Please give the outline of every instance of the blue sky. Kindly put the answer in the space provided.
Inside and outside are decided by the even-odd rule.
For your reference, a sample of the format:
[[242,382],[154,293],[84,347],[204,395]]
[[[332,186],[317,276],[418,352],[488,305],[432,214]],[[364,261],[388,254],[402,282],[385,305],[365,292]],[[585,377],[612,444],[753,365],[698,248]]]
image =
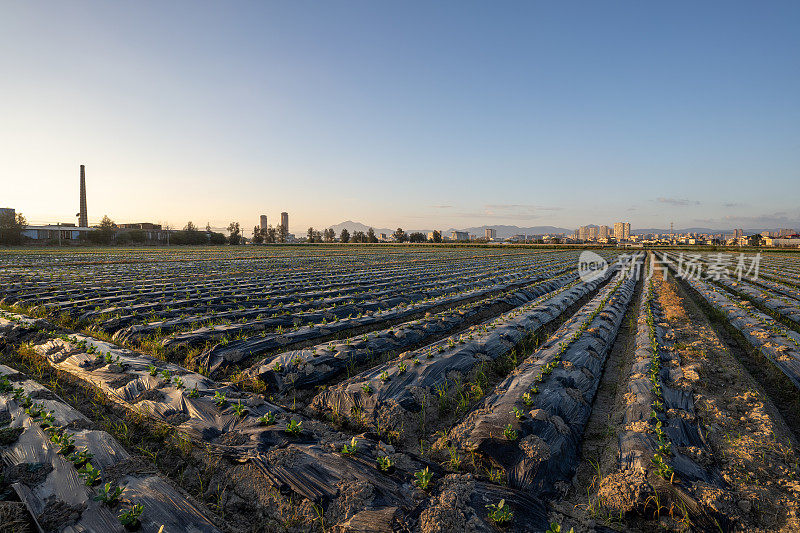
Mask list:
[[19,209],[35,222],[72,221],[77,210],[78,164],[86,163],[90,221],[108,214],[118,222],[147,221],[222,226],[235,219],[250,228],[264,212],[274,223],[282,210],[290,212],[292,232],[351,219],[381,227],[442,228],[492,224],[575,226],[629,220],[633,227],[766,227],[800,227],[800,2],[296,2],[5,2],[0,7],[0,176],[3,204]]

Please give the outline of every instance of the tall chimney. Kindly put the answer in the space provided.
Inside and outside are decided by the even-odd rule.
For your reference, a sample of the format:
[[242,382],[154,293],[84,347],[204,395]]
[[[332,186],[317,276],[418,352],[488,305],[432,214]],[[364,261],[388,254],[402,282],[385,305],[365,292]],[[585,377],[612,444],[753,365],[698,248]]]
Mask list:
[[85,171],[85,165],[80,165],[80,202],[79,227],[88,227],[88,220],[87,207],[86,194]]

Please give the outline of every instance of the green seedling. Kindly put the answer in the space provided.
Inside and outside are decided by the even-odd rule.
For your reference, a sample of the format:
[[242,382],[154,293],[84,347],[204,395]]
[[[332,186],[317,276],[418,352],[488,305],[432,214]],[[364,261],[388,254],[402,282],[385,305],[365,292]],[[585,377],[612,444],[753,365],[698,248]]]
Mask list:
[[243,417],[247,414],[248,410],[240,401],[232,407],[237,416],[242,417]]
[[199,396],[199,392],[197,388],[197,384],[190,390],[189,390],[187,394],[189,398],[198,398]]
[[270,426],[276,424],[276,419],[275,415],[272,411],[268,411],[267,413],[258,419],[259,423],[264,426]]
[[381,380],[381,381],[385,383],[386,382],[390,379],[389,375],[387,371],[383,371],[380,375],[379,377]]
[[166,382],[170,382],[171,380],[171,374],[169,370],[167,369],[166,369],[161,372],[162,377]]
[[131,507],[128,511],[125,511],[119,515],[118,519],[122,525],[129,529],[133,529],[139,526],[140,521],[140,517],[144,511],[144,507],[140,504],[136,504]]
[[406,372],[407,370],[407,364],[404,362],[402,362],[398,364],[398,373],[402,374]]
[[98,494],[93,500],[102,502],[107,505],[112,506],[119,502],[119,498],[125,489],[119,486],[112,486],[112,482],[107,482],[103,487],[99,489]]
[[371,394],[372,390],[371,385],[368,383],[364,383],[361,388],[364,393],[367,394]]
[[423,470],[415,472],[415,484],[423,490],[427,490],[433,475],[430,471],[428,467]]
[[522,395],[522,399],[524,404],[529,407],[533,405],[534,402],[532,394],[529,392],[527,392]]
[[516,441],[518,437],[518,434],[511,424],[509,424],[505,426],[504,431],[504,435],[507,440],[512,441]]
[[386,472],[393,466],[391,459],[387,456],[377,456],[377,463],[379,470]]
[[176,375],[173,379],[174,384],[177,389],[181,389],[185,386],[181,377],[177,376]]
[[93,458],[93,454],[84,448],[83,450],[77,451],[68,456],[68,460],[74,464],[77,467],[83,466],[85,464]]
[[503,525],[509,523],[513,518],[513,513],[508,505],[506,504],[504,499],[502,499],[497,505],[493,504],[487,505],[488,515],[489,519],[499,525]]
[[523,411],[516,407],[513,407],[511,413],[513,413],[518,420],[524,419],[524,415]]
[[344,455],[352,455],[356,454],[358,441],[357,441],[356,437],[352,437],[350,445],[346,444],[343,445],[341,452]]
[[216,391],[214,396],[213,398],[213,402],[220,408],[222,408],[227,402],[227,398],[225,394],[219,391]]
[[96,468],[88,461],[78,472],[84,479],[85,484],[88,486],[93,486],[99,481],[100,477],[100,470]]
[[284,431],[288,434],[295,436],[300,435],[301,431],[302,422],[298,422],[292,418]]
[[154,377],[158,374],[158,370],[156,366],[151,364],[147,368],[150,375]]

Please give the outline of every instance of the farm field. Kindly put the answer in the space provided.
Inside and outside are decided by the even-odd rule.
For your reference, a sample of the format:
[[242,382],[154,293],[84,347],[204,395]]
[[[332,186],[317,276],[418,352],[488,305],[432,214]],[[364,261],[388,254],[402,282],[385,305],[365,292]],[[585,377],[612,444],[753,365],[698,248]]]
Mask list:
[[156,249],[6,250],[0,252],[0,453],[5,467],[0,482],[0,519],[12,531],[266,531],[556,531],[654,531],[800,531],[800,254],[737,254],[596,250],[611,266],[591,280],[578,276],[579,250],[462,247],[278,246]]

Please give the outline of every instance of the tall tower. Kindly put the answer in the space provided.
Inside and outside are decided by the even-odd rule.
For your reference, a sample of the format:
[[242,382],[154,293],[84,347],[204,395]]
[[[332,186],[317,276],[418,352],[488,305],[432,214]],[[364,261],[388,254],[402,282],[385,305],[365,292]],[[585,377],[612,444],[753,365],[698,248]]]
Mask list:
[[282,212],[281,215],[281,225],[284,229],[284,230],[288,232],[288,213],[286,212]]
[[87,208],[86,193],[85,170],[85,165],[80,165],[80,209],[78,227],[88,227],[88,219]]
[[268,225],[267,222],[267,215],[262,215],[264,214],[260,215],[260,229],[266,229]]

